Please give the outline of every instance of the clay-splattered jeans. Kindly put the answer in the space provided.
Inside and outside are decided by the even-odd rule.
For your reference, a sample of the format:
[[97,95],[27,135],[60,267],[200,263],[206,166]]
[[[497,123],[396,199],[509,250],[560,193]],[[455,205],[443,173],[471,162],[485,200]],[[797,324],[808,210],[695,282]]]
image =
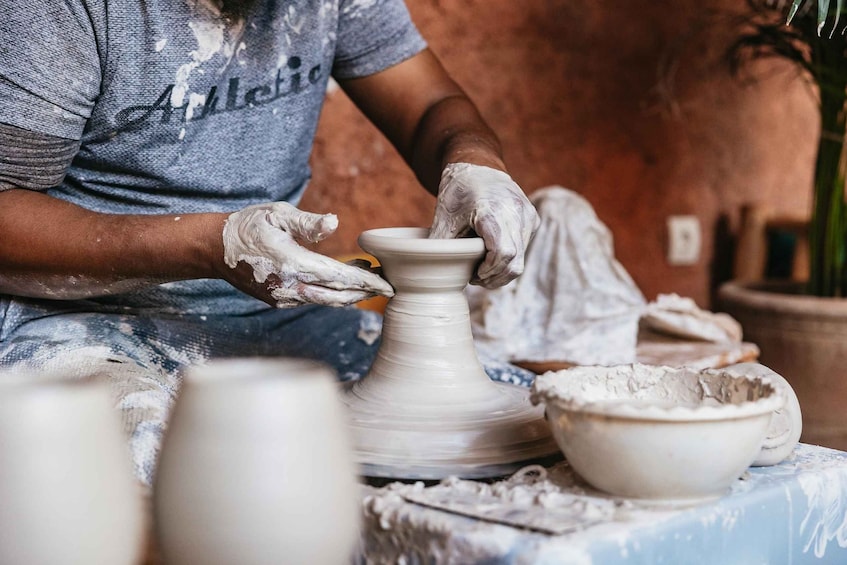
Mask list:
[[[0,372],[31,371],[70,378],[100,378],[109,382],[128,433],[135,473],[144,485],[151,486],[163,431],[180,386],[182,368],[214,358],[264,356],[303,357],[322,361],[333,367],[343,381],[360,378],[367,372],[378,347],[382,319],[377,313],[353,308],[334,308],[308,306],[287,310],[267,309],[244,315],[182,315],[155,313],[85,311],[83,303],[59,303],[47,307],[44,302],[0,298]],[[488,373],[494,379],[529,385],[533,374],[511,365],[482,359]]]

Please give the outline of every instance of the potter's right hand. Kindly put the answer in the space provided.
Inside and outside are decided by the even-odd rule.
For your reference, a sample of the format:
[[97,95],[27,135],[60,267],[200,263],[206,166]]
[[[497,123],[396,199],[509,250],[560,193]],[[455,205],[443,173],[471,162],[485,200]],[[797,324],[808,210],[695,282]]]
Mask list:
[[332,306],[344,306],[378,295],[390,297],[394,294],[392,287],[383,279],[370,271],[343,263],[308,250],[296,241],[318,242],[334,232],[338,224],[337,216],[330,214],[321,215],[304,212],[285,202],[253,205],[228,216],[223,230],[224,258],[229,270],[223,277],[238,288],[279,308],[285,308],[310,303]]

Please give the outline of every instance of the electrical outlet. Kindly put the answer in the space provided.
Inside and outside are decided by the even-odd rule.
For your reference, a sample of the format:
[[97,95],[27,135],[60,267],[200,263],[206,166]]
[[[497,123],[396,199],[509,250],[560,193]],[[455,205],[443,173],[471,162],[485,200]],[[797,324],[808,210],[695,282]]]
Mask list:
[[701,249],[701,231],[698,217],[691,215],[681,215],[667,217],[668,237],[668,249],[667,260],[670,265],[692,265],[698,262]]

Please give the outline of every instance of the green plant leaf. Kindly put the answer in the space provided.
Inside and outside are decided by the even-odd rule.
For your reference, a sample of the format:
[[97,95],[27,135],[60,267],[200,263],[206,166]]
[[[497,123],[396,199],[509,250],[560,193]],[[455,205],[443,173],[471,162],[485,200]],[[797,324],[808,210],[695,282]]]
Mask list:
[[844,0],[837,0],[836,7],[835,21],[832,29],[830,33],[830,38],[832,38],[838,26],[838,24],[843,7]]
[[824,27],[829,9],[830,0],[818,0],[818,23],[817,30],[819,37]]
[[789,24],[791,23],[799,8],[805,0],[793,0],[787,19],[787,23]]
[[[817,33],[819,37],[825,26],[831,4],[831,0],[817,0]],[[828,37],[832,38],[838,26],[838,25],[845,0],[837,0],[833,26]],[[806,0],[793,0],[789,12],[786,23],[791,24],[798,11],[803,5]]]
[[[754,11],[752,31],[742,36],[736,46],[745,49],[755,57],[774,56],[785,58],[808,72],[808,77],[817,87],[820,132],[815,165],[812,214],[808,233],[810,270],[807,291],[812,295],[847,297],[847,203],[845,199],[845,182],[847,178],[847,148],[844,141],[847,128],[847,60],[845,39],[833,36],[847,34],[840,14],[847,8],[847,0],[790,0],[748,0]],[[781,10],[788,4],[788,26],[773,20],[774,10]]]

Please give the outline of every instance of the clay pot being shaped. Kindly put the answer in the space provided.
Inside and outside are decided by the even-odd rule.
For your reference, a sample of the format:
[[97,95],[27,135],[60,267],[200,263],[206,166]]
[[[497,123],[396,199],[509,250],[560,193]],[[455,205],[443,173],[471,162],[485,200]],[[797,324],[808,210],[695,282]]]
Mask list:
[[167,564],[188,565],[246,565],[276,563],[320,565],[348,563],[358,534],[359,492],[349,439],[349,431],[334,374],[329,368],[312,361],[288,359],[215,360],[188,370],[164,441],[154,493],[155,522],[161,552]]
[[13,565],[76,563],[91,565],[130,565],[141,561],[145,529],[141,485],[133,478],[128,447],[107,384],[91,380],[47,380],[21,375],[1,375],[0,380],[0,546],[0,564]]
[[386,307],[381,344],[369,374],[350,388],[344,400],[351,411],[356,456],[366,475],[378,477],[436,479],[452,475],[470,478],[498,476],[512,472],[530,460],[559,452],[543,419],[543,408],[530,405],[527,388],[490,381],[476,355],[471,332],[468,306],[463,290],[486,251],[481,238],[427,239],[428,230],[420,228],[389,228],[366,231],[358,238],[361,247],[380,261],[385,277],[397,291]]

